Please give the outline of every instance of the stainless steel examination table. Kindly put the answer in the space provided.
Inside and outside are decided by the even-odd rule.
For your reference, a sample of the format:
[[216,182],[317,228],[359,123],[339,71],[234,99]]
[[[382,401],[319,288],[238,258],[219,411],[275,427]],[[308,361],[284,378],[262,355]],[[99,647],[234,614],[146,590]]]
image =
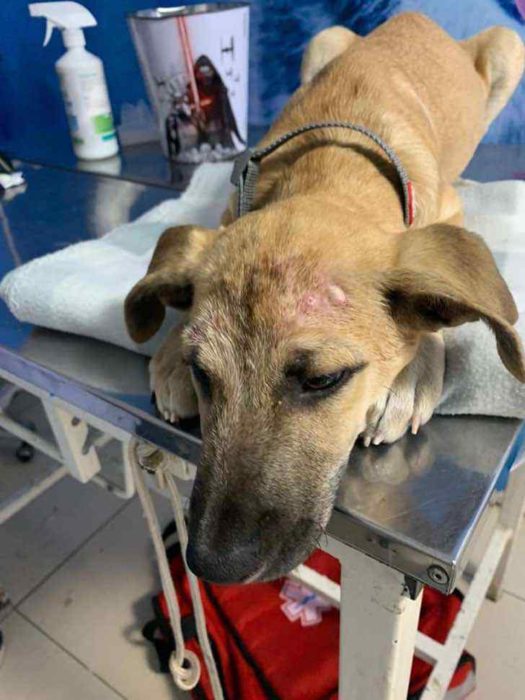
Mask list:
[[[331,521],[325,548],[341,560],[342,576],[340,588],[301,566],[293,574],[341,607],[340,665],[340,698],[355,700],[399,700],[405,697],[413,653],[433,664],[434,670],[423,696],[425,700],[442,698],[485,595],[497,598],[512,548],[514,533],[522,514],[525,494],[524,469],[508,470],[521,459],[525,440],[525,425],[516,420],[476,417],[434,417],[417,437],[409,436],[389,447],[355,448],[343,479]],[[103,486],[110,487],[98,450],[111,438],[124,444],[137,437],[193,463],[198,461],[200,445],[197,428],[177,429],[162,421],[150,400],[146,357],[97,341],[17,323],[2,303],[0,310],[0,375],[3,379],[3,406],[18,387],[42,400],[55,440],[43,439],[9,417],[7,409],[0,412],[0,425],[60,461],[64,465],[32,490],[37,494],[67,471],[82,481],[93,479]],[[129,221],[164,199],[178,195],[172,185],[146,184],[129,172],[127,179],[21,162],[28,188],[16,196],[0,198],[0,274],[5,274],[12,267],[75,242],[99,236],[117,224]],[[467,590],[461,612],[444,646],[416,632],[423,583],[449,594],[459,582]],[[496,177],[505,177],[521,153],[498,159],[486,151],[478,154],[478,167],[488,180],[493,162],[500,163]],[[134,488],[123,450],[122,484],[114,490],[122,497],[133,497]],[[1,504],[0,522],[30,500],[31,494],[21,494],[16,501]],[[112,202],[110,222],[107,203]]]

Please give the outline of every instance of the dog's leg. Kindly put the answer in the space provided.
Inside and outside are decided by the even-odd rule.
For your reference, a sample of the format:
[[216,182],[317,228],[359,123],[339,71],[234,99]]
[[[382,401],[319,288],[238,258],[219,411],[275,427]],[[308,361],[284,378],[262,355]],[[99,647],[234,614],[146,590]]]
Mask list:
[[150,380],[151,388],[155,395],[156,403],[159,411],[164,418],[172,423],[176,422],[181,418],[186,418],[198,415],[198,404],[189,369],[183,360],[181,350],[181,334],[185,324],[181,324],[173,329],[152,358],[150,365]]
[[305,84],[311,81],[319,71],[339,55],[345,51],[358,36],[350,30],[341,26],[335,26],[322,31],[312,38],[308,44],[303,55],[301,70],[301,84]]
[[503,27],[493,27],[467,40],[459,42],[472,58],[475,68],[487,86],[487,100],[485,114],[487,128],[508,101],[518,84],[523,74],[525,59],[525,50],[522,40],[516,32]]
[[390,389],[370,410],[367,417],[367,426],[362,436],[365,444],[376,444],[393,442],[400,438],[410,427],[414,433],[429,420],[442,395],[445,366],[445,346],[441,332],[424,335],[414,360],[398,375]]

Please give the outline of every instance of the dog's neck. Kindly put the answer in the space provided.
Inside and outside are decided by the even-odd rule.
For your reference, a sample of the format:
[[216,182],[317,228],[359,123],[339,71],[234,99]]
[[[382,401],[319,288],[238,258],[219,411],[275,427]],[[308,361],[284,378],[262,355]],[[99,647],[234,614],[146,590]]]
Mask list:
[[[332,201],[388,231],[397,232],[405,230],[403,202],[398,173],[381,148],[360,133],[312,133],[287,144],[265,159],[262,164],[254,207],[260,208],[271,202],[298,195],[313,195],[326,201],[328,207]],[[426,149],[419,147],[417,137],[409,132],[392,133],[379,119],[374,129],[397,153],[412,182],[415,196],[415,210],[414,225],[423,226],[437,221],[440,204],[438,165],[432,154]],[[278,122],[265,139],[263,145],[280,134]]]
[[401,231],[405,229],[403,196],[397,171],[378,146],[357,135],[342,145],[323,144],[306,151],[290,169],[287,186],[292,191],[315,195],[324,199],[328,203],[334,201],[354,212],[358,212],[365,220],[377,222],[381,227],[394,231]]

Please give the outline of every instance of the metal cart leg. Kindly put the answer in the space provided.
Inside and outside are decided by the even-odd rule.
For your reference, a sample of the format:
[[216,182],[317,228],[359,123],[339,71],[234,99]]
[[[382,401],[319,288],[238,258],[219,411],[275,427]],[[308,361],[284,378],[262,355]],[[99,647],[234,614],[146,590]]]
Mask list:
[[423,653],[416,653],[430,663],[434,662],[434,667],[422,695],[422,700],[443,700],[455,669],[470,633],[486,596],[488,589],[511,537],[511,530],[498,526],[493,534],[489,544],[469,588],[444,645],[443,646],[418,634],[418,643]]
[[339,700],[406,700],[413,657],[422,596],[412,600],[405,594],[405,584],[403,575],[349,547],[330,539],[327,550],[341,561]]
[[505,575],[514,552],[520,526],[522,522],[525,509],[525,462],[521,462],[511,471],[502,501],[498,524],[501,528],[511,530],[512,536],[500,561],[487,594],[488,599],[496,601],[501,597]]

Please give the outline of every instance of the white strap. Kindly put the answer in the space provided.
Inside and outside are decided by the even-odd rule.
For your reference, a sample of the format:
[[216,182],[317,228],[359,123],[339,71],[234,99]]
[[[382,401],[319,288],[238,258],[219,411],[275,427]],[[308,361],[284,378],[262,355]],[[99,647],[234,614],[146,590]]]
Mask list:
[[175,650],[170,657],[169,666],[176,685],[183,690],[192,690],[200,680],[201,669],[198,657],[190,650],[186,649],[182,630],[180,609],[163,542],[160,527],[151,496],[145,484],[141,465],[149,469],[154,463],[154,470],[167,487],[171,503],[184,564],[190,587],[198,638],[210,679],[214,700],[223,700],[224,696],[218,672],[209,641],[198,581],[187,565],[185,553],[188,539],[182,503],[176,482],[169,470],[170,455],[147,443],[132,439],[129,445],[129,459],[134,475],[137,491],[149,529],[156,555],[162,586],[168,607],[175,643]]

